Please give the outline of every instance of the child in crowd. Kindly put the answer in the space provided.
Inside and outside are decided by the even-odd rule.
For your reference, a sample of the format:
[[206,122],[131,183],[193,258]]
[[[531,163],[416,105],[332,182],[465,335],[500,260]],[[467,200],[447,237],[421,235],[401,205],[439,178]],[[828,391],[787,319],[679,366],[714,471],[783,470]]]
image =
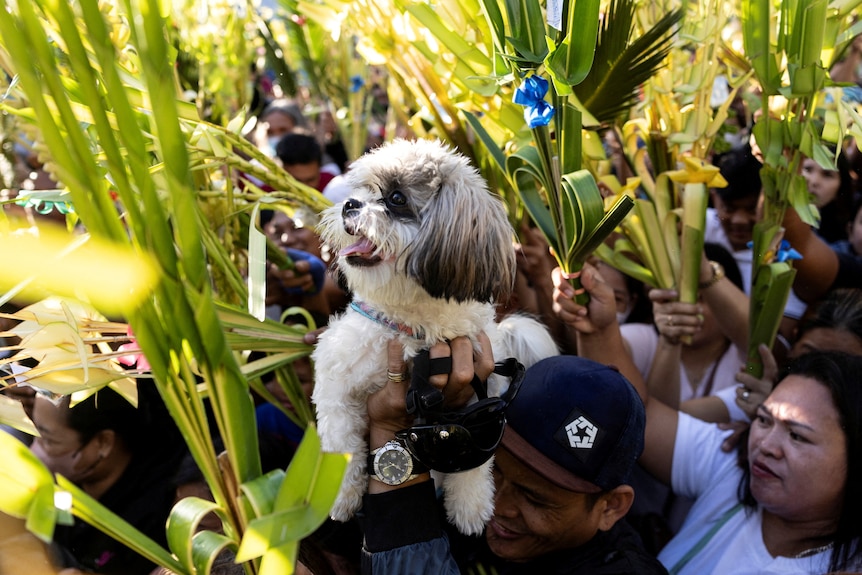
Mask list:
[[862,259],[862,197],[856,199],[853,209],[850,213],[852,218],[846,225],[846,239],[836,241],[829,245],[835,252],[852,256],[858,259]]

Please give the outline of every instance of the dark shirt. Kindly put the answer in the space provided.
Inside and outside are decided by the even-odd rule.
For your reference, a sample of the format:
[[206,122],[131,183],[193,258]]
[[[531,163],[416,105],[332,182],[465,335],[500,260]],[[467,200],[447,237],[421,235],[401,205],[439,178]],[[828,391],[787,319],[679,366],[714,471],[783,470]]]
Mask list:
[[[181,457],[181,451],[175,455],[155,454],[151,457],[134,457],[120,479],[100,498],[99,502],[162,546],[166,548],[166,522],[175,499],[175,490],[172,481]],[[73,526],[57,526],[53,540],[63,567],[74,567],[95,573],[107,575],[147,575],[157,566],[114,539],[76,517]]]
[[466,557],[456,557],[461,551],[455,535],[451,537],[452,547],[462,573],[480,573],[476,566],[482,565],[486,573],[490,572],[489,567],[494,567],[499,575],[531,575],[540,573],[544,575],[642,575],[665,575],[667,571],[656,558],[648,554],[644,549],[639,536],[625,521],[619,521],[610,531],[597,533],[595,537],[587,543],[577,548],[557,551],[524,563],[506,562],[494,556],[488,547],[484,536],[472,538],[472,544],[468,547]]
[[834,242],[829,244],[830,248],[837,253],[842,254],[846,254],[855,257],[859,257],[853,249],[852,245],[849,240],[846,239]]
[[845,288],[857,288],[862,286],[862,257],[844,253],[838,253],[839,266],[837,275],[830,289]]

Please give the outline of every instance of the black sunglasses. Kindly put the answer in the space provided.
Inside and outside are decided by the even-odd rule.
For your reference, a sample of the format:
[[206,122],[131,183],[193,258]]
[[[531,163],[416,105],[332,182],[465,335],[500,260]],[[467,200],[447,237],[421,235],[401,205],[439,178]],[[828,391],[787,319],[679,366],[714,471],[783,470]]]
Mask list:
[[414,360],[414,368],[407,400],[408,412],[417,414],[416,423],[413,427],[397,432],[396,437],[403,441],[412,455],[428,468],[447,473],[467,470],[480,466],[492,457],[502,438],[506,423],[505,410],[518,393],[525,374],[525,367],[512,357],[495,365],[494,373],[511,379],[510,385],[501,397],[488,397],[486,385],[475,376],[472,384],[479,400],[459,411],[442,411],[442,393],[428,383],[428,376],[439,373],[447,373],[451,368],[451,359],[440,358],[447,361],[429,360],[425,351]]

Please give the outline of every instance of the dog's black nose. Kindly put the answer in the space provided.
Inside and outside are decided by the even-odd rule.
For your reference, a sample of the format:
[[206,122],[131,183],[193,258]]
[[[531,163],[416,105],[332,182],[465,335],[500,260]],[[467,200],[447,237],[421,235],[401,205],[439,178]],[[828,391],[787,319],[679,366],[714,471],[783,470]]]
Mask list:
[[362,202],[351,198],[346,200],[343,205],[342,212],[343,218],[347,218],[358,215],[356,214],[362,206]]

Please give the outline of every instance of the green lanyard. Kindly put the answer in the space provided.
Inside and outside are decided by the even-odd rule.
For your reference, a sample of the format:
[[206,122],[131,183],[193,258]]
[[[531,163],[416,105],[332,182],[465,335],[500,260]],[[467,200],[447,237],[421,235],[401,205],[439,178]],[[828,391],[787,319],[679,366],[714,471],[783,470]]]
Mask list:
[[712,527],[669,571],[669,575],[677,575],[688,562],[703,549],[721,527],[742,508],[742,504],[738,503],[726,512]]

